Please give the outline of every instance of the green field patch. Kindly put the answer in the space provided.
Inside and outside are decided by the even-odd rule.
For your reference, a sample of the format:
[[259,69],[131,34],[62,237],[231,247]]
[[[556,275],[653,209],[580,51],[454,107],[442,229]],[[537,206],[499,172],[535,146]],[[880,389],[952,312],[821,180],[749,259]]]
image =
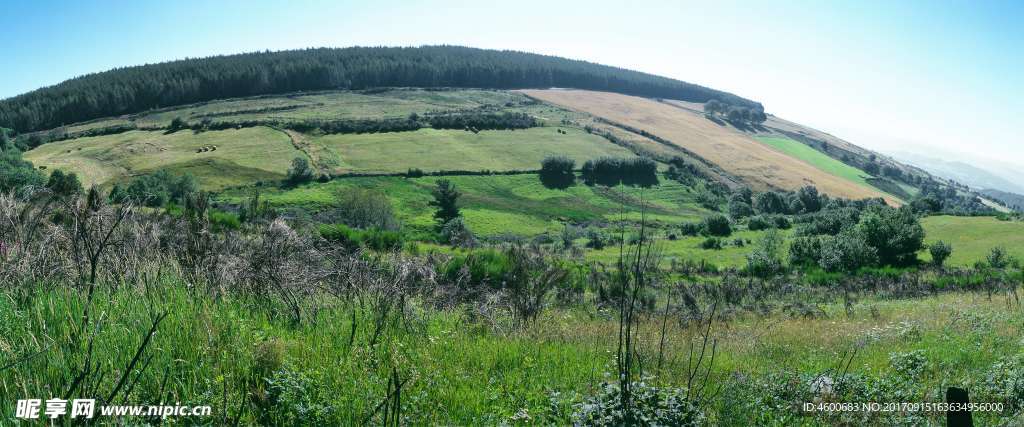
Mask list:
[[610,143],[601,137],[571,128],[540,127],[520,130],[496,130],[473,132],[458,130],[421,129],[417,131],[367,134],[339,134],[310,138],[314,157],[336,159],[336,172],[387,173],[407,171],[410,167],[427,171],[452,170],[489,170],[498,171],[539,169],[541,160],[550,155],[564,155],[574,159],[581,165],[583,161],[604,156],[632,156],[631,152]]
[[77,173],[85,185],[101,185],[123,180],[130,177],[163,169],[174,171],[180,168],[194,173],[204,188],[216,189],[224,186],[248,183],[253,179],[270,179],[283,177],[294,158],[303,154],[292,146],[288,137],[282,132],[266,127],[244,128],[246,129],[202,132],[197,134],[186,130],[170,134],[150,131],[132,131],[119,134],[75,139],[45,144],[26,153],[25,157],[38,166],[45,166],[48,170],[59,169]]
[[[604,223],[619,220],[622,212],[635,212],[639,210],[640,194],[646,202],[655,206],[648,209],[648,219],[675,222],[694,220],[709,213],[684,197],[685,187],[680,184],[663,180],[662,184],[651,189],[589,187],[580,184],[565,190],[555,190],[544,188],[535,174],[513,175],[452,176],[446,178],[454,183],[462,194],[459,203],[468,224],[479,236],[490,236],[510,234],[531,236],[547,232],[559,232],[561,224]],[[434,225],[431,193],[440,177],[407,178],[403,177],[360,177],[337,179],[327,183],[314,183],[291,189],[269,188],[263,189],[262,197],[275,206],[285,208],[296,207],[314,212],[327,210],[335,206],[342,193],[353,188],[373,189],[387,196],[399,220],[415,234],[420,235],[431,231]],[[232,190],[220,195],[222,200],[233,203],[241,203],[253,190]]]
[[522,95],[509,92],[481,90],[463,90],[437,91],[410,89],[398,89],[372,93],[353,91],[329,91],[313,93],[255,97],[218,101],[142,115],[135,119],[140,126],[167,126],[176,116],[191,122],[208,118],[214,122],[221,121],[270,120],[282,121],[404,118],[414,113],[421,115],[438,112],[475,109],[485,106],[501,107],[509,103],[520,103],[527,99]]
[[[744,231],[734,232],[731,236],[721,238],[723,242],[723,248],[718,250],[703,249],[699,246],[706,238],[702,236],[681,236],[674,240],[670,240],[664,235],[655,236],[655,246],[660,252],[663,257],[663,267],[667,267],[672,260],[695,262],[705,261],[718,267],[741,267],[746,265],[746,255],[756,249],[759,241],[766,231]],[[593,250],[586,253],[586,260],[601,262],[607,264],[613,263],[618,259],[620,250],[618,245],[610,245],[601,250]],[[635,229],[626,228],[626,238],[632,233],[636,233]],[[738,246],[733,242],[738,239],[743,240],[743,246]],[[782,232],[783,236],[789,236],[792,232],[787,230]],[[608,233],[615,233],[615,229],[607,229]],[[782,254],[787,253],[787,249],[783,249]]]
[[869,188],[874,188],[898,198],[903,198],[896,194],[891,194],[885,189],[876,187],[869,182],[870,174],[858,168],[848,165],[825,154],[807,145],[791,139],[775,137],[757,137],[756,139],[788,155],[804,161],[821,170],[836,176]]
[[[951,245],[953,249],[952,255],[947,261],[947,265],[962,266],[970,266],[979,261],[984,261],[987,254],[995,247],[1000,246],[1007,250],[1010,255],[1024,261],[1024,222],[1016,221],[1003,221],[993,217],[932,216],[923,219],[922,223],[926,232],[926,244],[941,240]],[[930,256],[923,250],[921,259],[930,260]]]

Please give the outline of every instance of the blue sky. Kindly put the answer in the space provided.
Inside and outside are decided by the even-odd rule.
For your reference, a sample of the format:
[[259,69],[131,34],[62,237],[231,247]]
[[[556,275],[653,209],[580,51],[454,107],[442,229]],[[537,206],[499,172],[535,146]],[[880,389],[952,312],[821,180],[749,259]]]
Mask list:
[[7,97],[83,74],[123,66],[216,54],[326,46],[451,44],[520,50],[571,57],[650,72],[721,89],[763,102],[770,113],[823,130],[882,152],[909,151],[994,164],[1024,165],[1024,140],[1019,133],[1024,104],[1024,1],[950,1],[680,2],[564,2],[527,0],[512,2],[437,2],[387,1],[365,2],[258,1],[92,2],[3,2],[0,29],[0,97]]

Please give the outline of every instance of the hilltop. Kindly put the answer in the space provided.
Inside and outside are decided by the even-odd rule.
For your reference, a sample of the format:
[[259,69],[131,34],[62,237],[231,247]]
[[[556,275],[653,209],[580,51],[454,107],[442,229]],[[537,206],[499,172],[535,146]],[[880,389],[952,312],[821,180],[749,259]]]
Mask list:
[[521,52],[489,50],[454,46],[426,46],[422,47],[356,47],[337,49],[327,48],[220,56],[122,68],[75,78],[59,84],[0,101],[0,125],[21,132],[38,131],[94,119],[213,100],[304,91],[371,88],[376,87],[457,87],[506,89],[553,87],[568,87],[699,102],[715,99],[734,105],[763,109],[759,103],[728,93],[668,78],[588,62]]

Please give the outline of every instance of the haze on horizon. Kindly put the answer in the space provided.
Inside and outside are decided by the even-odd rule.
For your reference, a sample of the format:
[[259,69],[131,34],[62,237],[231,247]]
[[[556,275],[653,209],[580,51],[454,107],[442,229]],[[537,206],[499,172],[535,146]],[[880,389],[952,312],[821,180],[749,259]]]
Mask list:
[[496,5],[462,2],[427,5],[416,2],[388,1],[374,3],[293,1],[232,1],[216,2],[137,3],[109,1],[91,5],[49,1],[7,5],[9,22],[0,27],[6,67],[0,68],[0,98],[10,97],[77,76],[118,67],[221,54],[314,47],[450,44],[548,54],[628,68],[708,86],[762,102],[769,113],[819,129],[883,153],[914,152],[940,158],[956,158],[1013,174],[1008,178],[1024,180],[1024,141],[1015,126],[1024,115],[1024,29],[1018,24],[1024,16],[1024,3],[991,1],[978,3],[870,2],[820,4],[812,2],[712,2],[574,3],[528,1]]

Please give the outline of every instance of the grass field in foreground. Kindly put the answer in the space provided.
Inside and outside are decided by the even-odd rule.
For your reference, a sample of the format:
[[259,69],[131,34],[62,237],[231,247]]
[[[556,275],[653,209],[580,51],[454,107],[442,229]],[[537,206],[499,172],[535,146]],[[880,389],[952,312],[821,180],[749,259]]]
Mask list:
[[[470,227],[477,235],[488,236],[507,234],[531,236],[547,232],[558,233],[563,227],[562,223],[607,222],[617,220],[624,206],[627,212],[637,212],[642,197],[650,205],[649,218],[654,221],[667,224],[698,220],[709,213],[695,202],[693,190],[676,182],[664,180],[652,189],[590,187],[578,184],[563,191],[544,188],[535,174],[519,175],[460,176],[448,177],[463,195],[460,200],[461,211]],[[421,232],[430,230],[434,223],[432,216],[434,209],[427,204],[432,199],[431,192],[439,178],[370,177],[337,179],[328,183],[315,183],[288,190],[268,189],[261,196],[277,207],[298,207],[314,212],[328,209],[336,203],[340,193],[350,188],[366,188],[378,191],[388,196],[397,215],[407,228]],[[239,202],[249,194],[244,191],[233,191],[220,196],[227,201]],[[636,221],[635,214],[626,218]]]
[[[525,328],[495,333],[484,321],[467,319],[462,311],[440,311],[413,301],[402,323],[387,323],[375,345],[370,345],[375,314],[359,305],[324,298],[315,315],[298,325],[237,297],[200,298],[183,283],[168,279],[146,294],[140,287],[98,288],[95,309],[104,325],[96,330],[94,357],[110,375],[103,377],[103,390],[112,389],[156,313],[168,313],[146,353],[145,368],[132,371],[138,387],[129,387],[125,401],[144,403],[167,401],[213,406],[212,424],[233,418],[241,407],[241,424],[260,424],[261,413],[270,415],[280,424],[342,425],[363,423],[384,396],[392,366],[408,381],[402,391],[402,415],[410,424],[499,425],[524,412],[539,424],[567,424],[574,409],[614,372],[615,320],[608,314],[584,308],[547,309],[538,321]],[[840,304],[823,306],[822,318],[788,316],[776,308],[772,314],[736,317],[726,323],[716,323],[711,335],[717,342],[711,385],[724,391],[714,399],[712,424],[752,425],[768,411],[774,416],[793,416],[792,408],[769,406],[761,398],[799,401],[799,397],[770,394],[782,384],[765,390],[745,388],[766,373],[799,373],[814,375],[834,369],[841,358],[857,349],[848,372],[882,380],[895,375],[890,356],[920,350],[925,362],[921,374],[900,386],[922,401],[942,401],[941,390],[950,385],[970,387],[972,401],[992,401],[981,386],[998,361],[1019,353],[1021,311],[1006,309],[1005,295],[991,299],[979,294],[941,294],[935,297],[894,301],[861,300],[847,310]],[[0,299],[0,355],[5,361],[44,351],[48,357],[27,358],[0,376],[0,425],[11,419],[17,398],[49,396],[53,385],[66,386],[85,362],[84,352],[74,352],[74,326],[81,315],[82,296],[70,290],[47,288],[29,298],[4,291]],[[653,362],[644,368],[657,382],[685,387],[688,342],[697,332],[674,321],[663,323],[656,315],[642,321],[637,331],[646,360],[656,356],[658,330],[667,325],[666,364],[659,369]],[[268,383],[278,390],[275,399],[259,399]],[[976,420],[996,421],[994,413],[977,413]],[[809,417],[789,420],[809,422]]]
[[[931,216],[923,219],[922,223],[926,232],[926,244],[941,240],[952,245],[953,252],[946,264],[958,266],[970,266],[979,261],[984,261],[986,256],[993,247],[1000,246],[1007,250],[1010,255],[1024,261],[1024,222],[1016,221],[1002,221],[994,217]],[[929,254],[923,253],[921,259],[930,259]]]
[[310,153],[320,164],[336,172],[404,172],[410,168],[418,168],[425,171],[452,170],[491,170],[495,171],[539,169],[541,160],[550,155],[564,155],[576,160],[578,166],[587,160],[604,156],[631,157],[631,152],[600,137],[569,127],[539,127],[530,129],[481,131],[477,133],[461,130],[422,129],[417,131],[367,134],[350,134],[328,135],[310,138]]
[[38,166],[45,166],[48,170],[59,169],[77,173],[85,186],[112,183],[137,175],[165,169],[175,173],[192,172],[204,188],[214,189],[232,185],[249,183],[261,179],[280,179],[284,177],[291,161],[302,153],[293,147],[287,135],[282,132],[266,127],[254,127],[245,129],[203,132],[197,134],[187,130],[170,134],[148,131],[132,131],[120,134],[75,139],[45,144],[26,153],[25,157]]

